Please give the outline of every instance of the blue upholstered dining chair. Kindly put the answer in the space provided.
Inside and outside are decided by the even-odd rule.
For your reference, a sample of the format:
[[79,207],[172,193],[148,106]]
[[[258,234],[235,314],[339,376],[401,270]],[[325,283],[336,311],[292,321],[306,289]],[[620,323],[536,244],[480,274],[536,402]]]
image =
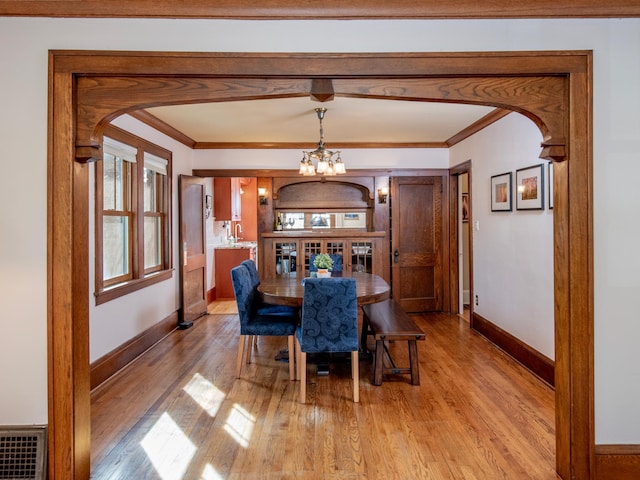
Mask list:
[[[343,272],[343,256],[340,254],[329,254],[333,261],[333,266],[331,270],[334,272]],[[314,266],[314,261],[317,254],[313,254],[310,256],[309,269],[310,272],[317,272],[318,268]]]
[[296,350],[298,373],[300,381],[300,403],[306,403],[306,353],[345,352],[351,352],[351,356],[353,387],[353,402],[359,402],[358,314],[356,281],[352,278],[331,277],[333,278],[305,278],[304,293],[302,306],[301,325],[296,328]]
[[[298,315],[260,315],[257,311],[258,293],[252,283],[250,274],[246,266],[240,265],[231,269],[231,275],[240,323],[240,334],[236,370],[236,378],[240,377],[244,354],[246,340],[248,336],[287,336],[289,352],[294,352],[294,335],[298,319]],[[290,355],[289,364],[290,379],[295,381],[294,355]],[[248,351],[247,362],[249,363],[252,351]]]
[[[298,308],[290,306],[268,304],[263,302],[260,298],[259,292],[256,292],[256,310],[259,315],[280,315],[289,316],[294,315],[298,316],[299,312]],[[260,282],[260,277],[255,262],[249,258],[240,263],[248,270],[251,278],[252,287],[256,290]]]

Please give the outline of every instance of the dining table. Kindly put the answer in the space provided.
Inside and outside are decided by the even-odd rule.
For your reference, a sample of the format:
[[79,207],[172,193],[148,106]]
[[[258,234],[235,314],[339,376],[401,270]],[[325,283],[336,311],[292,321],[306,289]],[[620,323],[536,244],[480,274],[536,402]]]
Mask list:
[[[296,271],[274,277],[267,278],[261,281],[257,288],[261,294],[265,303],[297,307],[301,307],[304,294],[304,279],[309,277],[298,276]],[[380,302],[390,297],[390,285],[380,276],[364,272],[354,272],[345,271],[341,272],[333,272],[332,276],[356,278],[357,301],[359,306]],[[326,360],[315,360],[317,368],[317,374],[324,376],[329,374],[329,366]],[[276,359],[281,360],[288,358],[288,350],[283,350],[277,354]],[[365,358],[370,359],[372,355],[367,351],[361,351],[361,359]]]
[[[290,273],[264,279],[258,286],[258,290],[261,294],[265,303],[298,307],[302,305],[304,290],[304,278],[297,276],[297,272]],[[375,303],[382,301],[390,297],[390,286],[383,278],[377,275],[364,272],[352,272],[344,271],[342,272],[334,272],[331,276],[351,277],[356,279],[357,300],[359,305]]]

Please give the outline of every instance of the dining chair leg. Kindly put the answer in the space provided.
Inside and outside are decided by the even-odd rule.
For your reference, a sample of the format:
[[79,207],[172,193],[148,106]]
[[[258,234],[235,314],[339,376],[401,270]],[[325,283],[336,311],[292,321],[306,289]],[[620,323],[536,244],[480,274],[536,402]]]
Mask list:
[[250,364],[253,352],[253,349],[255,345],[255,341],[256,337],[255,335],[249,335],[247,338],[247,343],[248,343],[246,351],[246,364]]
[[306,352],[301,352],[301,347],[299,342],[296,337],[298,354],[297,355],[297,366],[299,375],[298,375],[300,382],[300,386],[299,399],[300,403],[306,403]]
[[240,378],[241,371],[244,354],[245,343],[246,337],[245,335],[240,335],[239,340],[237,359],[236,372],[236,378]]
[[295,350],[296,372],[296,380],[300,380],[301,373],[300,368],[300,364],[301,360],[300,358],[301,348],[297,336],[295,338]]
[[355,404],[359,402],[359,353],[357,350],[352,352],[351,353],[352,372],[353,390],[353,400]]
[[289,373],[291,381],[295,381],[296,377],[295,366],[295,357],[294,336],[289,334],[288,339],[289,365]]

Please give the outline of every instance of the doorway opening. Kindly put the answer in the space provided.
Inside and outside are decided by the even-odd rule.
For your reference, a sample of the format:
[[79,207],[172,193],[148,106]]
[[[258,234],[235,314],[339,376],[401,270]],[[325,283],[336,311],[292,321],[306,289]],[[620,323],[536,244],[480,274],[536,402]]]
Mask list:
[[[556,431],[557,470],[562,478],[592,478],[594,461],[593,391],[593,308],[591,160],[591,52],[519,52],[467,54],[166,54],[154,52],[52,52],[51,56],[49,132],[49,185],[56,185],[55,192],[49,188],[48,269],[49,417],[50,421],[49,478],[89,478],[90,413],[88,347],[88,173],[83,162],[101,158],[98,140],[104,125],[121,113],[149,106],[183,102],[220,101],[259,96],[306,94],[316,71],[335,79],[334,88],[337,95],[390,96],[423,100],[484,104],[517,111],[532,119],[543,133],[542,157],[554,160],[554,253],[556,348],[558,355],[556,369]],[[170,89],[177,81],[182,87]]]

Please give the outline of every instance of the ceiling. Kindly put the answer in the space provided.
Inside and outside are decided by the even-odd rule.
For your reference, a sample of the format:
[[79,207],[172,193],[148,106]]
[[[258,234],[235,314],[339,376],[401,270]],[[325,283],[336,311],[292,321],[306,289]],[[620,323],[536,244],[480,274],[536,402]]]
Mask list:
[[321,103],[308,97],[302,97],[222,102],[156,107],[145,110],[150,114],[193,140],[195,144],[238,143],[309,143],[311,148],[319,141],[319,123],[315,108],[322,107],[328,108],[323,121],[324,138],[327,148],[353,143],[408,144],[443,143],[494,110],[494,107],[445,103],[342,97],[336,96],[333,100]]

